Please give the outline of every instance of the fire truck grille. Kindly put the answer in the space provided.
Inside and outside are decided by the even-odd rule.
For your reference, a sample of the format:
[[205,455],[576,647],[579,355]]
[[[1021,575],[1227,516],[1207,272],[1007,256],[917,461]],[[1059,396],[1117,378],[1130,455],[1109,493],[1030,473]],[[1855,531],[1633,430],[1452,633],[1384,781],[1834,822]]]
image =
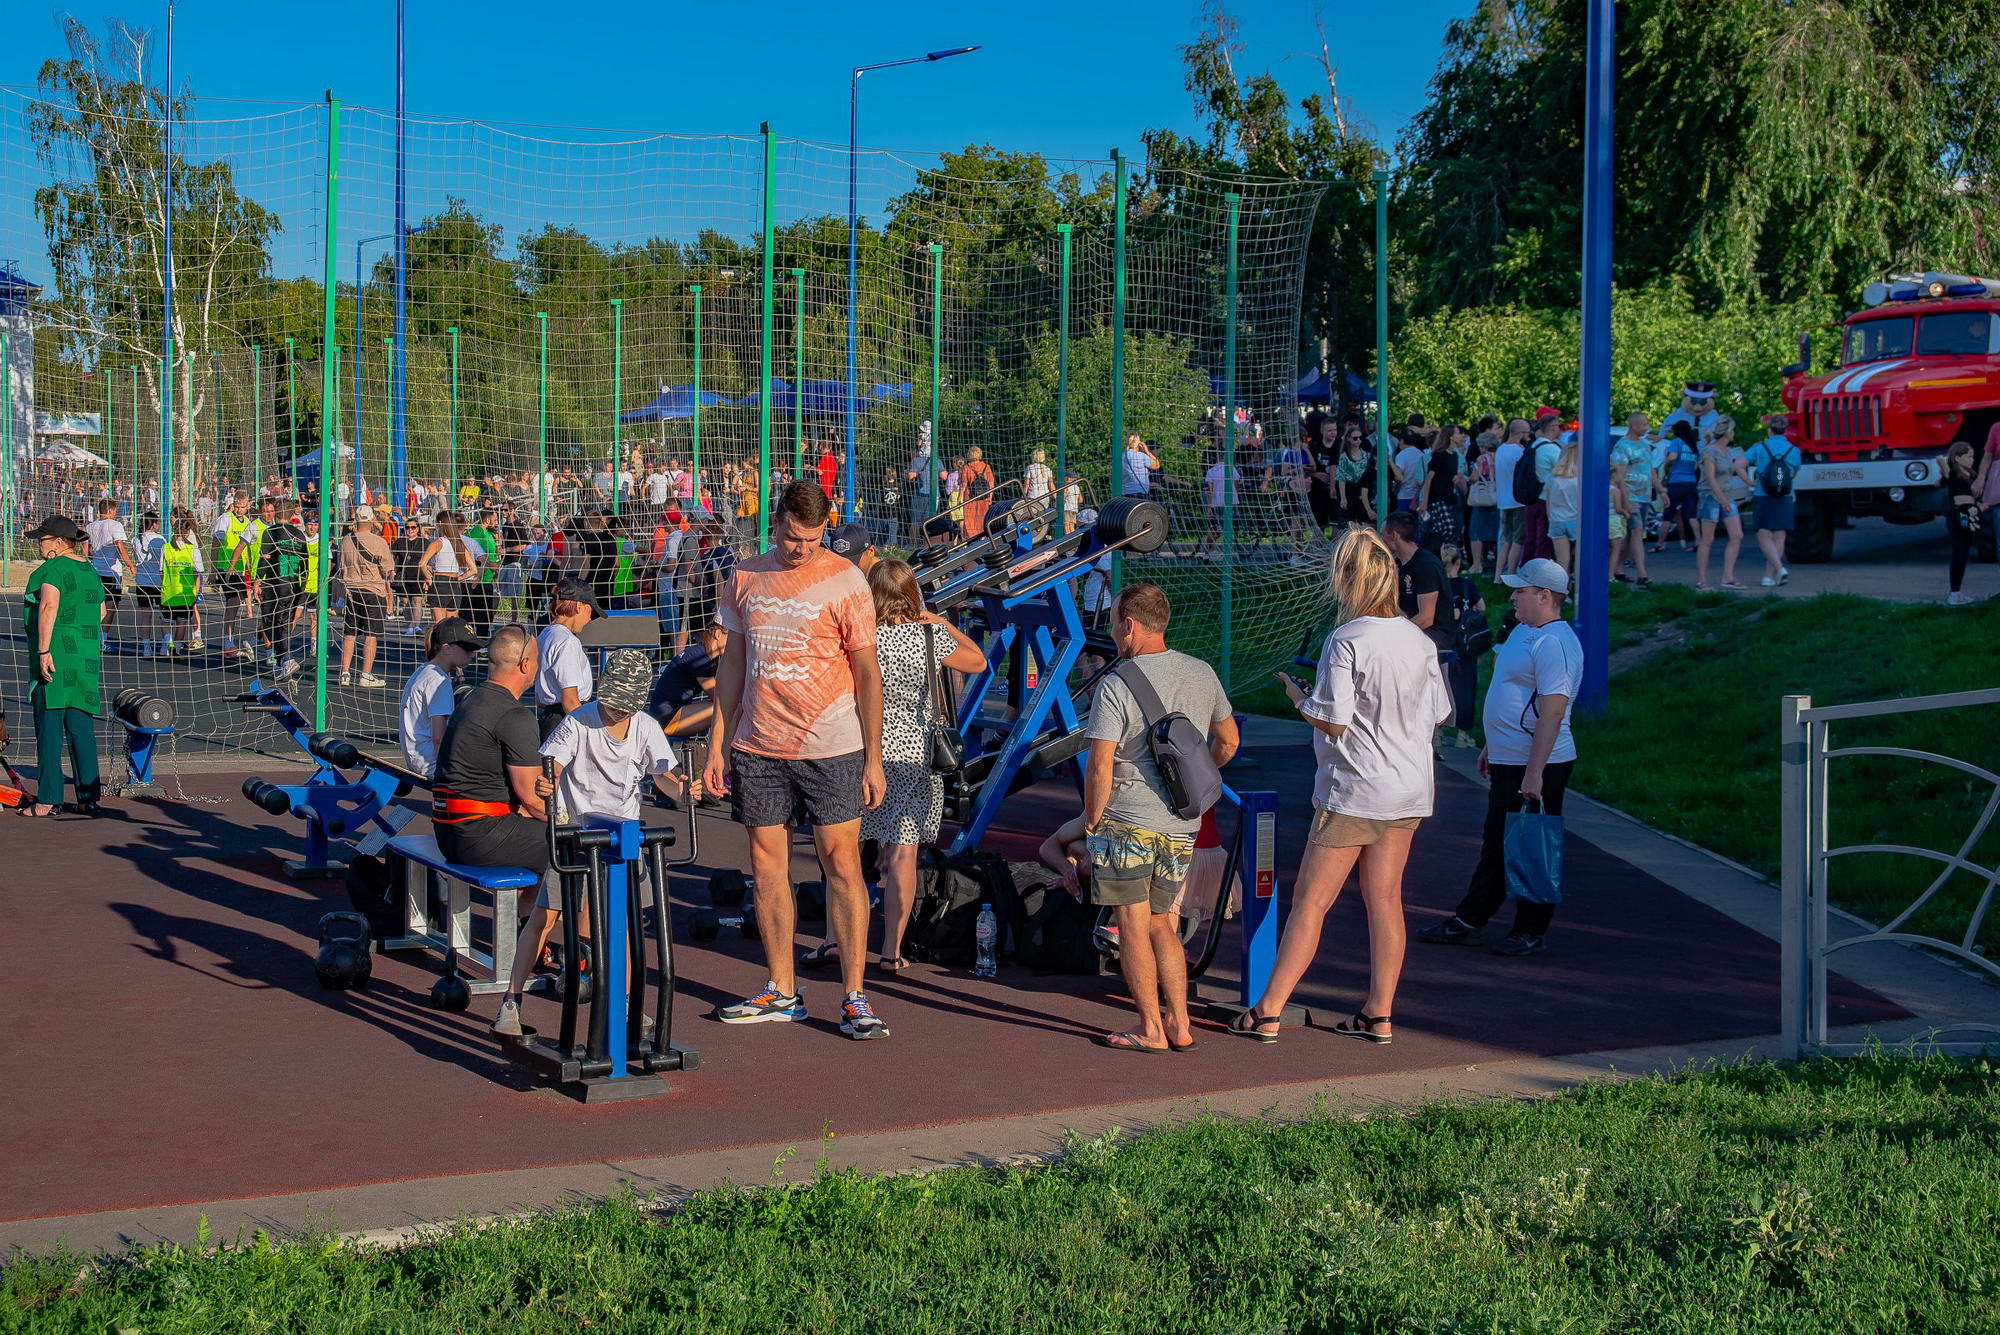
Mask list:
[[1808,398],[1805,405],[1809,438],[1818,443],[1867,443],[1878,439],[1882,433],[1881,400],[1879,395],[1856,394],[1852,395],[1827,395]]

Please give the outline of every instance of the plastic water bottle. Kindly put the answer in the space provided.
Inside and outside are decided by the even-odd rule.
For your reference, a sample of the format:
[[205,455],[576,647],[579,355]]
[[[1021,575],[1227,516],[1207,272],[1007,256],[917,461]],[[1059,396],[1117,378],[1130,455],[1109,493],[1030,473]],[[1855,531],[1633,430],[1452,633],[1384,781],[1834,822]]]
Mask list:
[[976,959],[975,974],[980,977],[994,977],[997,972],[997,955],[998,923],[990,903],[983,903],[975,925]]

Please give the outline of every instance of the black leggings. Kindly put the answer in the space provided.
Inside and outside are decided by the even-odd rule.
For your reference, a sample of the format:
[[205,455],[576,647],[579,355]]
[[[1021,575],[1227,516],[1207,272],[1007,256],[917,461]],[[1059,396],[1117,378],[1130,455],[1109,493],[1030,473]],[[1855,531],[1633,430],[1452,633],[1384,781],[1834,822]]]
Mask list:
[[1976,533],[1965,526],[1958,507],[1952,507],[1945,513],[1950,546],[1950,592],[1957,593],[1961,591],[1964,576],[1975,546],[1979,549],[1981,560],[2000,563],[2000,544],[1996,543],[1995,522],[2000,519],[2000,511],[1979,511],[1979,526]]

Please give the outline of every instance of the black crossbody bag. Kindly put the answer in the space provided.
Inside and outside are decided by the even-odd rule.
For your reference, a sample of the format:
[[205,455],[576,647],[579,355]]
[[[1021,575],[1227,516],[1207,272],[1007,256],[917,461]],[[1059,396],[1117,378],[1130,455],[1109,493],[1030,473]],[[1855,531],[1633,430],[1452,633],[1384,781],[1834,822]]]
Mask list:
[[926,760],[931,771],[946,775],[957,774],[965,764],[964,741],[956,726],[955,712],[938,667],[935,652],[935,626],[925,622],[924,664],[925,670]]

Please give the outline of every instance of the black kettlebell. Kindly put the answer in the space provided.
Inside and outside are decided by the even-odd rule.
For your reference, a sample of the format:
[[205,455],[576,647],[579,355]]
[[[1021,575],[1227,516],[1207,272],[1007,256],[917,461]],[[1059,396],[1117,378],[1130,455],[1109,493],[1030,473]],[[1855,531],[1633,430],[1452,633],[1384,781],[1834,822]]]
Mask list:
[[[315,974],[321,985],[331,990],[341,991],[365,987],[373,971],[370,950],[372,940],[368,921],[359,913],[342,911],[325,914],[319,924],[320,945],[315,962]],[[342,928],[350,929],[346,935],[335,934]]]
[[462,1012],[468,1009],[471,999],[471,993],[468,984],[458,973],[457,953],[454,947],[446,952],[446,972],[434,982],[430,990],[430,1001],[433,1006],[446,1012]]

